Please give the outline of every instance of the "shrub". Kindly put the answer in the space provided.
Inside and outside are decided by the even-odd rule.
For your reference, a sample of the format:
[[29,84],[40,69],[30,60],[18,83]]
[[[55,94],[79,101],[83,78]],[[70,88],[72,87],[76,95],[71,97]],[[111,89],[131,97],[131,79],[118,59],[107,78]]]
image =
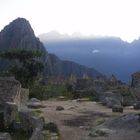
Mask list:
[[89,99],[91,101],[99,102],[99,98],[96,96],[90,96]]

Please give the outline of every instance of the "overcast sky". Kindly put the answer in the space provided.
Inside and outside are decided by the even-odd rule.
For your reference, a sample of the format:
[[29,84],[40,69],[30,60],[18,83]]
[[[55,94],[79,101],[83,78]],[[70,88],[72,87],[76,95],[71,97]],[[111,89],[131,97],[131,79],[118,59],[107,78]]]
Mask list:
[[99,35],[116,36],[120,37],[124,40],[131,41],[136,38],[140,37],[140,0],[0,0],[0,30],[12,20],[18,17],[23,17],[29,20],[37,36],[42,33],[46,33],[52,30],[55,30],[61,33],[66,33],[71,34],[75,32],[80,32],[83,34],[88,35],[92,34],[95,35]]

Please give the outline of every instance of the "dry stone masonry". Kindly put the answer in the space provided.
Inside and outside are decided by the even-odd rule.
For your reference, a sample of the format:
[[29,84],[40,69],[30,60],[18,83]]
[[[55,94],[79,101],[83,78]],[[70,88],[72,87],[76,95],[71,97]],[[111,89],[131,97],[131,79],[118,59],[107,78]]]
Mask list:
[[20,98],[21,86],[20,82],[14,79],[14,77],[0,77],[0,105],[3,106],[5,106],[3,105],[7,102],[13,102],[17,104],[19,107],[20,105]]
[[[29,134],[31,140],[42,140],[46,139],[47,135],[48,135],[45,130],[44,128],[45,122],[45,120],[41,110],[36,110],[41,107],[45,107],[45,106],[41,104],[41,103],[38,99],[32,98],[34,99],[29,100],[29,91],[30,90],[21,88],[21,85],[19,81],[15,80],[15,78],[13,77],[0,77],[0,121],[4,123],[0,123],[0,131],[9,130],[8,132],[11,132],[11,130],[18,131],[20,130],[25,132]],[[0,133],[0,140],[11,140],[10,134],[3,132],[5,133]],[[32,105],[34,109],[30,108],[28,108],[29,104],[31,108],[31,104]]]

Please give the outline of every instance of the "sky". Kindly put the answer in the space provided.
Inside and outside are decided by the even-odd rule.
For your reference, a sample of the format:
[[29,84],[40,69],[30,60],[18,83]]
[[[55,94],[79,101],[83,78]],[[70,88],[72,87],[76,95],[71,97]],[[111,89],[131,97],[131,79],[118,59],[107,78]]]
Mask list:
[[114,36],[119,37],[126,41],[130,42],[134,40],[139,38],[140,34],[140,0],[0,0],[0,31],[6,25],[10,22],[18,17],[23,17],[27,19],[31,24],[34,30],[36,35],[49,32],[55,30],[61,33],[66,33],[70,35],[75,32],[79,32],[84,35],[107,36]]

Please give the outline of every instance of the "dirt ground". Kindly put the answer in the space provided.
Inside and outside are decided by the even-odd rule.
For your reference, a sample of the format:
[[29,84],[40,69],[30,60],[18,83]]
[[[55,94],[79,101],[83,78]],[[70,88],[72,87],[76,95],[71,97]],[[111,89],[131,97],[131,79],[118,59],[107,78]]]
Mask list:
[[[46,108],[42,109],[44,113],[45,121],[48,122],[54,122],[58,125],[59,131],[60,129],[61,140],[139,140],[140,138],[140,133],[136,133],[133,131],[127,130],[123,130],[117,131],[111,135],[107,137],[93,137],[89,136],[91,130],[99,125],[109,119],[115,118],[115,117],[130,113],[134,113],[138,112],[136,111],[129,107],[130,108],[125,108],[123,113],[112,113],[112,110],[98,103],[94,102],[87,101],[83,102],[78,102],[75,100],[61,101],[54,99],[53,100],[45,101],[44,103],[46,106]],[[56,106],[60,106],[64,107],[64,110],[60,111],[56,111]]]

